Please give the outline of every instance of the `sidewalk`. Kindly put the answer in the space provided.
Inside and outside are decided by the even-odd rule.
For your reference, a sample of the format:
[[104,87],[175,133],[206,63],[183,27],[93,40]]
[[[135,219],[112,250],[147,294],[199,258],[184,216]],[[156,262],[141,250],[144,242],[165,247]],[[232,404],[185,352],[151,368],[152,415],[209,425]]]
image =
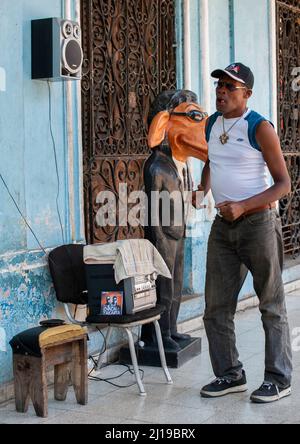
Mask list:
[[[294,350],[294,375],[292,396],[280,401],[266,405],[258,405],[250,403],[249,396],[253,390],[259,387],[263,380],[264,348],[264,337],[258,308],[236,314],[236,328],[240,358],[244,364],[248,381],[248,392],[211,400],[201,398],[199,394],[200,388],[214,378],[210,363],[207,343],[203,329],[193,336],[203,336],[203,353],[179,369],[170,369],[174,382],[173,386],[165,384],[164,374],[160,368],[145,368],[144,382],[147,393],[145,398],[139,396],[137,386],[121,389],[104,382],[89,381],[89,402],[87,406],[77,405],[71,388],[65,402],[53,401],[53,390],[49,390],[49,417],[44,419],[37,418],[31,405],[27,414],[20,414],[15,411],[14,402],[0,407],[0,424],[135,424],[232,424],[257,424],[300,423],[300,351]],[[300,290],[287,295],[287,302],[291,332],[297,328],[300,336]],[[119,366],[110,366],[101,371],[101,377],[106,378],[123,373],[124,367]],[[126,386],[133,382],[133,376],[127,374],[115,382]],[[296,334],[291,338],[300,349],[300,338],[296,341]]]

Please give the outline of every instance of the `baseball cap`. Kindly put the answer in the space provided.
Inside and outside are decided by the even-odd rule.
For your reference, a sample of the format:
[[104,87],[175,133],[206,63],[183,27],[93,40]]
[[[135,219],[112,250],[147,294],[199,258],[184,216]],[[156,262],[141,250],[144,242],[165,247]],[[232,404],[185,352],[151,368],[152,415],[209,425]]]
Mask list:
[[249,89],[253,89],[254,83],[254,76],[250,68],[241,63],[234,63],[223,69],[218,69],[212,72],[211,76],[215,78],[219,78],[224,74],[228,75],[229,77],[233,78],[233,79],[245,84]]

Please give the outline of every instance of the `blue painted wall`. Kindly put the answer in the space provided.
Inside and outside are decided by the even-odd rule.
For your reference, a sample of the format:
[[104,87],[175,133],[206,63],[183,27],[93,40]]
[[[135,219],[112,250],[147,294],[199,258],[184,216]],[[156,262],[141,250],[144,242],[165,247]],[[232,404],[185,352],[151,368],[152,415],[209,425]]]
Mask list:
[[15,334],[28,328],[38,325],[39,320],[43,318],[51,318],[55,305],[55,299],[51,281],[48,273],[43,254],[25,251],[23,253],[13,254],[0,257],[0,325],[6,337],[6,344],[5,348],[0,349],[0,384],[11,379],[12,375],[11,364],[12,360],[10,347],[7,343]]
[[[58,188],[53,145],[50,130],[49,101],[48,82],[31,81],[31,19],[63,16],[64,2],[60,0],[43,1],[39,0],[0,0],[0,35],[1,55],[0,64],[6,73],[6,91],[0,91],[0,140],[1,160],[0,171],[22,212],[30,224],[42,245],[47,249],[63,243],[56,202]],[[10,347],[7,342],[17,333],[32,326],[36,326],[42,318],[48,318],[56,315],[57,306],[44,254],[40,250],[35,239],[25,225],[10,198],[2,182],[0,181],[0,369],[0,384],[12,378]],[[58,201],[58,206],[61,217],[65,240],[70,241],[69,185],[67,156],[65,87],[62,82],[49,84],[52,106],[51,121],[56,148],[60,187]],[[74,136],[76,153],[74,174],[77,178],[74,185],[76,212],[74,216],[77,222],[77,236],[75,240],[80,240],[80,228],[81,216],[79,202],[80,192],[78,142],[77,125],[74,123]]]

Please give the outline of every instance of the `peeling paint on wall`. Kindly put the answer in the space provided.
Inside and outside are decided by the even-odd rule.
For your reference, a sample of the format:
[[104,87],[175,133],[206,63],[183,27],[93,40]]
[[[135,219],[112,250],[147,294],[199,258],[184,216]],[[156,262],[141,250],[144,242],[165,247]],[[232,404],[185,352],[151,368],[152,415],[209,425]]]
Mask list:
[[[21,211],[26,218],[40,242],[46,249],[55,247],[61,244],[61,230],[57,215],[57,206],[60,210],[67,243],[70,239],[69,217],[74,217],[79,227],[83,217],[79,203],[82,198],[82,186],[80,181],[82,166],[80,136],[77,123],[78,113],[74,111],[74,168],[71,173],[74,184],[75,214],[70,215],[68,194],[71,189],[69,185],[69,168],[67,156],[66,131],[65,87],[63,82],[57,82],[51,86],[52,111],[51,116],[52,133],[50,129],[49,114],[50,107],[48,86],[46,82],[31,81],[31,20],[43,17],[60,17],[65,0],[44,1],[32,0],[0,0],[1,59],[0,74],[0,109],[1,173]],[[51,279],[48,270],[47,260],[43,252],[34,250],[38,248],[36,240],[27,228],[4,186],[0,183],[0,311],[1,349],[5,348],[7,352],[0,352],[0,393],[2,384],[12,380],[12,357],[9,342],[14,335],[29,328],[37,326],[42,319],[54,317],[62,317],[61,306],[57,304]],[[57,148],[57,164],[60,184],[57,179],[52,136]],[[56,198],[59,184],[61,194]],[[10,79],[12,79],[14,87],[10,88]],[[75,89],[72,94],[77,97]],[[2,41],[2,35],[7,38]]]
[[26,252],[0,256],[0,347],[2,351],[6,350],[5,355],[1,356],[0,377],[0,384],[9,381],[12,377],[12,357],[9,342],[13,336],[20,332],[32,327],[38,326],[41,319],[49,319],[55,315],[56,301],[55,295],[51,278],[49,274],[44,255],[36,252]]

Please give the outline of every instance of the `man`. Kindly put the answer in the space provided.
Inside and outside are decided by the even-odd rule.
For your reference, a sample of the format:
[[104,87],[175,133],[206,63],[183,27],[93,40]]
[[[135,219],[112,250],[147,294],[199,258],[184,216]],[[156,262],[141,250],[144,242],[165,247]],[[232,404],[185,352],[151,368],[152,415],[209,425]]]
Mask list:
[[[235,63],[224,70],[220,69],[213,72],[212,77],[216,78],[216,103],[218,112],[208,119],[206,127],[206,136],[208,144],[208,160],[203,171],[201,187],[207,193],[211,187],[218,213],[212,227],[208,245],[206,284],[205,290],[206,304],[204,319],[213,369],[217,379],[201,389],[202,397],[216,397],[247,390],[245,373],[236,348],[234,325],[234,318],[239,294],[249,269],[253,277],[255,291],[259,299],[266,342],[265,353],[265,372],[263,385],[250,395],[253,402],[262,403],[275,401],[290,395],[292,366],[291,359],[291,349],[282,278],[283,253],[281,223],[275,208],[275,202],[290,192],[290,180],[282,153],[279,140],[273,127],[267,120],[247,107],[248,100],[251,96],[254,83],[254,76],[250,69],[241,63]],[[268,169],[275,183],[269,187],[268,180]]]
[[117,315],[121,315],[122,313],[122,309],[120,305],[118,305],[118,300],[117,296],[113,296],[112,302],[113,314]]
[[112,310],[112,305],[111,298],[110,296],[106,296],[106,301],[105,305],[103,305],[102,309],[102,313],[100,314],[106,315],[110,315]]

